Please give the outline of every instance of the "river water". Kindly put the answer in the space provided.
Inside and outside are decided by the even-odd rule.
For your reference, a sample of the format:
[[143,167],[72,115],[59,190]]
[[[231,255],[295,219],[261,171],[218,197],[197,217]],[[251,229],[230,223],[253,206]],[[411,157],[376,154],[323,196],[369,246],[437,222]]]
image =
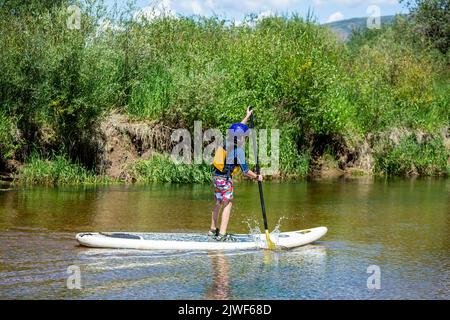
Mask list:
[[[329,232],[315,244],[288,251],[212,252],[183,252],[91,249],[78,246],[74,238],[76,233],[86,231],[193,232],[207,232],[213,203],[211,186],[205,185],[116,185],[104,187],[12,188],[0,187],[0,299],[375,299],[450,299],[450,179],[405,180],[340,179],[289,183],[263,183],[270,229],[278,225],[283,232],[327,225]],[[250,182],[239,182],[235,188],[235,200],[229,232],[248,233],[250,228],[262,223],[257,186]],[[79,275],[81,289],[69,289],[67,283],[72,284],[74,272]]]

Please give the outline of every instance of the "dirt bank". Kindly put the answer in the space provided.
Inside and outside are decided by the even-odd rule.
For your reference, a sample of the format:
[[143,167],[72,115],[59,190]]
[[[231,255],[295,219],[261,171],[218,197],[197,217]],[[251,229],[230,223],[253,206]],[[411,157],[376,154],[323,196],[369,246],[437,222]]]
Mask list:
[[[376,158],[383,154],[386,150],[394,148],[400,144],[402,140],[408,137],[413,137],[419,145],[427,142],[434,138],[434,136],[421,130],[413,130],[406,128],[394,128],[375,134],[368,134],[362,138],[352,140],[341,136],[309,137],[309,147],[312,157],[310,171],[310,176],[314,178],[332,178],[346,175],[355,176],[362,176],[373,175],[376,161]],[[446,150],[450,152],[450,127],[440,129],[439,133],[442,137]],[[416,169],[412,166],[410,170],[410,175],[417,175]],[[450,156],[447,161],[450,165]]]
[[[173,129],[161,123],[149,121],[137,121],[118,113],[113,113],[102,120],[94,131],[89,143],[93,146],[95,169],[99,175],[105,175],[114,179],[119,179],[129,182],[134,181],[129,170],[137,161],[149,159],[154,153],[170,153],[175,143],[170,141]],[[347,175],[352,176],[373,176],[377,157],[385,150],[396,146],[406,137],[414,136],[419,145],[431,139],[432,135],[419,130],[412,130],[404,128],[393,128],[380,133],[372,134],[357,138],[348,138],[333,135],[321,136],[312,134],[306,139],[302,148],[307,149],[311,156],[309,176],[313,178],[333,178]],[[16,160],[9,160],[1,164],[0,171],[0,181],[10,182],[14,180],[19,169],[24,164]],[[440,131],[447,150],[450,150],[450,126]],[[50,148],[52,144],[45,141],[43,148]],[[414,175],[414,167],[410,172]],[[280,176],[273,176],[274,180]]]
[[170,137],[173,129],[156,122],[144,121],[134,121],[123,115],[114,113],[101,122],[95,139],[97,146],[97,169],[99,174],[105,174],[110,177],[128,180],[127,168],[138,160],[144,160],[149,159],[154,152],[168,152],[171,148],[171,144]]

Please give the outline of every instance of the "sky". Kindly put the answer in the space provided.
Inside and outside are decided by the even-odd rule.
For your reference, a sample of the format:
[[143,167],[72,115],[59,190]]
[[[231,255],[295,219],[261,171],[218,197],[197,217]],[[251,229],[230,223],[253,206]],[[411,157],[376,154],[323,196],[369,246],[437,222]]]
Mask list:
[[[140,11],[148,15],[158,15],[160,10],[173,15],[181,15],[188,16],[195,15],[210,16],[217,15],[240,23],[246,15],[253,13],[259,16],[265,16],[296,13],[303,17],[307,16],[308,8],[312,10],[318,22],[323,23],[331,22],[348,19],[356,17],[368,17],[379,13],[381,16],[399,13],[406,13],[404,6],[399,4],[399,0],[137,0],[137,5]],[[120,8],[126,4],[126,0],[105,0],[106,5],[113,5],[116,1]]]

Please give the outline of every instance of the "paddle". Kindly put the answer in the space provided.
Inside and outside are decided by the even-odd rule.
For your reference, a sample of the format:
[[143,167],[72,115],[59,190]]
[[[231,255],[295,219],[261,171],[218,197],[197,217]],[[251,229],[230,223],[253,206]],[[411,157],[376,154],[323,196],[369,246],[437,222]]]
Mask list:
[[[264,200],[263,195],[262,182],[258,180],[258,184],[260,199],[261,206],[263,218],[266,237],[268,248],[272,250],[276,248],[275,244],[271,241],[269,234],[268,225],[266,215]],[[253,149],[255,158],[256,166],[256,172],[258,176],[260,173],[260,169],[258,157],[257,153],[256,136],[255,131],[253,130]],[[250,117],[250,126],[252,130],[253,128],[254,130],[254,118],[253,113],[252,113]],[[254,108],[250,107],[250,111]]]

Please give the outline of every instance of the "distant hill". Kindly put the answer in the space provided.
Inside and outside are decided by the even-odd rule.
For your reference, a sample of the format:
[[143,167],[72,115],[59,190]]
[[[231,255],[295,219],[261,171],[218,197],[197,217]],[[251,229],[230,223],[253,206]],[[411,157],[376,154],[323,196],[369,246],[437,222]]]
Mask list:
[[[353,29],[367,28],[367,17],[363,17],[359,18],[355,18],[349,19],[328,23],[322,24],[329,27],[338,35],[338,36],[344,40],[348,40],[351,34]],[[395,17],[396,16],[392,15],[388,16],[381,16],[381,25],[388,24],[392,23]]]

